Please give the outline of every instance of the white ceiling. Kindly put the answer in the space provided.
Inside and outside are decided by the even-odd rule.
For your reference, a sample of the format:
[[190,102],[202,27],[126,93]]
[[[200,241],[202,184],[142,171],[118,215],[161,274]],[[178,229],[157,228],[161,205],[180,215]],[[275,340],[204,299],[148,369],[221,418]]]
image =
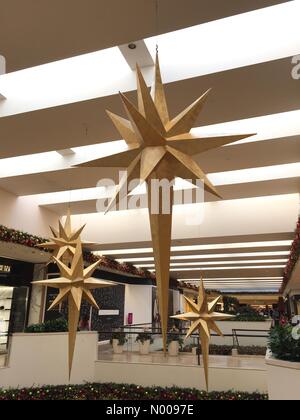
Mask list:
[[[0,92],[8,98],[0,103],[0,188],[17,196],[34,196],[44,206],[62,216],[71,200],[72,213],[82,216],[96,212],[96,197],[86,196],[83,189],[96,187],[98,181],[105,176],[117,180],[117,170],[110,168],[73,168],[88,154],[97,157],[116,147],[112,141],[121,139],[105,113],[106,109],[124,115],[117,91],[122,88],[135,101],[135,74],[124,60],[108,75],[111,85],[107,85],[98,74],[98,68],[84,68],[84,63],[98,65],[100,74],[102,63],[98,57],[107,57],[105,64],[109,69],[110,61],[116,59],[114,50],[100,51],[106,48],[121,46],[132,62],[131,52],[126,50],[126,44],[153,36],[157,31],[161,34],[198,25],[185,33],[211,33],[212,28],[223,28],[221,32],[204,39],[200,36],[192,41],[186,34],[186,46],[178,43],[179,56],[174,49],[172,56],[167,41],[177,34],[163,35],[160,41],[160,52],[168,102],[172,116],[179,112],[209,88],[214,88],[205,109],[197,122],[200,133],[247,132],[258,133],[250,142],[232,145],[197,156],[197,160],[205,172],[220,179],[219,189],[225,200],[296,194],[300,193],[300,174],[295,165],[300,163],[300,118],[299,82],[292,79],[291,53],[300,53],[300,38],[293,22],[299,16],[292,12],[299,7],[299,1],[230,0],[159,0],[159,19],[157,23],[155,0],[89,0],[88,4],[78,0],[53,0],[47,4],[34,1],[0,0],[0,53],[6,57],[9,75],[0,77]],[[233,254],[220,260],[234,263],[223,266],[202,266],[202,272],[210,288],[249,289],[251,283],[255,289],[278,290],[282,278],[285,255],[242,257],[234,255],[257,252],[288,252],[290,245],[231,249],[201,250],[200,255]],[[118,259],[152,257],[152,252],[140,255],[139,249],[151,244],[120,240],[116,234],[114,247],[110,244],[106,249],[133,249],[132,253],[112,254]],[[200,279],[199,267],[181,265],[171,274],[180,279]],[[172,252],[173,257],[195,255],[195,262],[218,262],[218,256],[206,259],[197,258],[199,251]],[[229,171],[240,171],[253,168],[255,178],[242,182],[243,172],[234,172],[236,181],[226,181]],[[278,227],[274,235],[280,239],[293,240],[293,231]],[[248,242],[249,238],[244,229],[239,237],[229,239],[235,243]],[[245,31],[234,32],[232,20],[215,21],[233,16],[235,25],[244,27]],[[61,156],[54,151],[76,148],[74,155]],[[226,243],[228,236],[218,237],[217,232],[210,232],[218,243]],[[74,71],[68,85],[68,74],[60,78],[64,68],[71,70],[73,65]],[[148,82],[152,80],[152,67],[143,69]],[[57,61],[98,51],[94,56],[74,58],[70,61]],[[198,243],[207,244],[212,240],[207,236],[198,238]],[[140,55],[137,48],[137,61],[145,59],[145,50]],[[72,198],[70,191],[77,190],[81,198]],[[273,234],[266,231],[260,240],[267,240]],[[184,64],[183,55],[189,60],[195,58],[195,63]],[[277,8],[255,11],[262,8],[279,4]],[[257,39],[259,28],[264,28],[264,35]],[[106,150],[92,146],[107,143]],[[224,48],[228,49],[227,57],[220,58]],[[222,40],[233,40],[226,43],[218,53]],[[171,264],[188,262],[177,258]],[[249,242],[257,242],[259,237],[254,235]],[[274,33],[278,39],[267,35],[278,27]],[[206,195],[206,201],[215,201],[212,196]],[[82,63],[82,70],[75,67],[76,63]],[[194,240],[188,239],[186,245],[191,246]],[[252,10],[253,14],[236,16]],[[281,15],[290,17],[278,22]],[[76,149],[82,146],[91,146],[87,149]],[[267,259],[275,262],[262,263]],[[21,70],[40,65],[34,69]]]

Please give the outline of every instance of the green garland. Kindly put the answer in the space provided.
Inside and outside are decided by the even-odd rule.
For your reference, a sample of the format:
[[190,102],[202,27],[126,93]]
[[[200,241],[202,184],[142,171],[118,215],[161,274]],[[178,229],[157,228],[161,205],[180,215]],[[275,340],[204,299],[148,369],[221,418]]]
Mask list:
[[[88,263],[94,263],[99,260],[101,260],[100,268],[106,268],[118,271],[122,273],[135,275],[141,277],[155,279],[154,275],[146,270],[140,269],[130,264],[126,263],[122,264],[110,258],[103,256],[99,257],[88,251],[85,251],[84,254],[85,261]],[[26,246],[31,248],[35,248],[40,250],[39,245],[43,243],[48,242],[48,240],[41,237],[35,236],[28,233],[8,228],[0,224],[0,242],[14,243],[20,245]]]
[[168,400],[185,401],[226,400],[237,401],[241,400],[262,401],[268,400],[268,396],[263,394],[255,393],[235,392],[231,391],[225,392],[213,392],[209,393],[192,389],[168,388],[153,387],[151,388],[133,385],[103,384],[85,384],[87,385],[69,386],[51,386],[40,388],[36,388],[9,390],[0,390],[0,401],[3,400],[126,400],[130,401],[139,400]]

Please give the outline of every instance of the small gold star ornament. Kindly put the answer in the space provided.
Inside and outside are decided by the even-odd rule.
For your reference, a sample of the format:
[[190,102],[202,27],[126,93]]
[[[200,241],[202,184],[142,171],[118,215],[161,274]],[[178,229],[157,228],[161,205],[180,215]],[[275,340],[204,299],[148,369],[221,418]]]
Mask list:
[[[71,375],[73,361],[82,300],[85,299],[89,304],[98,310],[100,310],[91,292],[92,289],[116,286],[114,283],[96,279],[91,277],[98,266],[101,262],[100,260],[85,269],[84,264],[82,244],[80,237],[83,227],[72,234],[70,214],[68,216],[65,228],[60,224],[60,234],[63,238],[58,238],[59,235],[55,233],[56,238],[52,244],[56,254],[53,259],[60,271],[61,277],[55,279],[38,281],[32,283],[36,285],[59,289],[58,295],[48,310],[53,309],[66,300],[68,303],[68,318],[69,340],[69,378]],[[64,257],[67,252],[67,264],[58,257]],[[44,243],[43,246],[48,247],[48,243]]]
[[207,297],[202,279],[199,287],[198,300],[197,304],[185,296],[184,297],[191,311],[180,315],[173,316],[172,318],[192,322],[187,334],[186,339],[192,335],[196,331],[198,331],[200,337],[203,358],[206,386],[208,390],[209,349],[211,335],[211,331],[213,331],[222,337],[223,335],[216,323],[216,321],[228,320],[233,318],[233,316],[221,313],[215,312],[214,311],[221,298],[221,296],[215,299],[213,302],[209,303]]

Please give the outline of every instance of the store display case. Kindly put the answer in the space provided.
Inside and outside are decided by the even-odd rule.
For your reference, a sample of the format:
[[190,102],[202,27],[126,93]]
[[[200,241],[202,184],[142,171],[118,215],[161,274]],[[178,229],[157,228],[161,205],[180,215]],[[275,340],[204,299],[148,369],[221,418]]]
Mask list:
[[10,287],[0,286],[0,353],[4,353],[7,349],[8,337],[9,326],[10,322],[12,305],[13,293],[14,288]]

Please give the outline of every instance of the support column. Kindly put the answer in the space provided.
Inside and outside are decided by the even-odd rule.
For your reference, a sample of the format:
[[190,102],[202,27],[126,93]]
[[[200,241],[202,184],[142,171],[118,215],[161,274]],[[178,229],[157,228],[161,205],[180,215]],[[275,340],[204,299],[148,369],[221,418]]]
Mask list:
[[[33,285],[32,290],[30,304],[28,323],[29,326],[40,323],[43,321],[44,297],[44,288],[41,286]],[[42,280],[46,278],[46,264],[36,264],[34,268],[33,281]]]

